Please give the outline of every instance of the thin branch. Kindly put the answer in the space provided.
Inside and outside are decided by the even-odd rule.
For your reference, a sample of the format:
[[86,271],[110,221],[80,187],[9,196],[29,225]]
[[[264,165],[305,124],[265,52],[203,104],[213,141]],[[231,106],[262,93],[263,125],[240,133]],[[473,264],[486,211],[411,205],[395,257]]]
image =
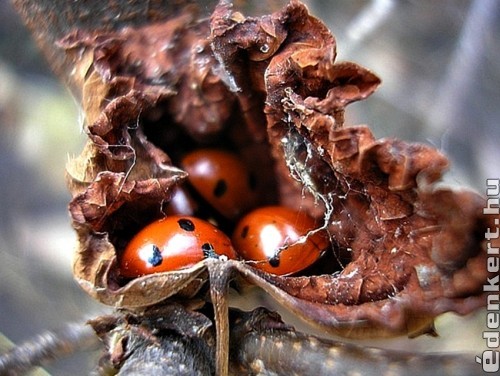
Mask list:
[[83,351],[97,348],[99,340],[92,328],[88,325],[80,323],[68,323],[59,329],[45,332],[15,347],[4,354],[0,355],[0,375],[10,376],[23,374],[27,371],[34,367],[43,365],[55,360],[65,357],[78,351]]

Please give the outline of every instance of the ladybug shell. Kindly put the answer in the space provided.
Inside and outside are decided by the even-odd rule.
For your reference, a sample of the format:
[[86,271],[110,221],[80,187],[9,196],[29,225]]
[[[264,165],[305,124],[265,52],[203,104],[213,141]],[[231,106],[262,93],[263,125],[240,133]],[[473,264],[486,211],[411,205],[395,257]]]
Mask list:
[[166,214],[169,215],[195,216],[199,209],[198,203],[195,201],[187,191],[184,187],[177,186],[165,210]]
[[306,213],[279,206],[271,206],[257,209],[247,214],[238,224],[233,234],[232,241],[238,253],[243,259],[257,262],[249,264],[254,267],[273,274],[282,275],[289,275],[300,271],[313,264],[330,244],[326,231],[321,231],[305,236],[311,231],[319,227],[315,220]]
[[170,216],[152,223],[141,230],[129,243],[120,258],[120,270],[123,277],[133,278],[148,274],[178,270],[192,266],[208,257],[218,257],[223,255],[233,259],[237,257],[230,240],[226,235],[210,223],[194,217],[186,216]]
[[182,168],[189,174],[188,181],[202,197],[205,201],[218,211],[223,216],[229,219],[234,219],[238,218],[243,214],[257,205],[258,199],[258,195],[256,189],[256,181],[243,162],[237,155],[223,150],[213,149],[200,149],[186,155],[181,162]]

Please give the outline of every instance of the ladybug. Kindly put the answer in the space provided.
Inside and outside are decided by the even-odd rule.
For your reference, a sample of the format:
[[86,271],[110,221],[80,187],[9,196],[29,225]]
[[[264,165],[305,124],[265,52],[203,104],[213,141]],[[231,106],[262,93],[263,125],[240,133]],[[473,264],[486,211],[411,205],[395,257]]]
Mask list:
[[258,201],[257,186],[257,182],[253,174],[251,174],[244,163],[237,155],[227,151],[216,149],[200,149],[185,155],[180,164],[183,169],[189,174],[188,181],[200,196],[211,206],[224,217],[231,220],[237,219],[243,214],[257,205]]
[[281,206],[270,206],[256,209],[243,217],[236,227],[232,238],[233,244],[241,258],[253,262],[250,264],[261,270],[278,275],[289,275],[300,271],[313,264],[330,244],[327,232],[323,230],[308,234],[318,228],[316,221],[306,213],[297,211]]
[[198,204],[191,196],[185,188],[179,186],[176,187],[172,196],[165,210],[166,215],[174,215],[195,216],[199,212],[199,208]]
[[206,258],[211,257],[217,258],[223,255],[234,260],[238,257],[232,246],[230,239],[222,232],[210,223],[195,217],[177,215],[163,218],[148,225],[139,232],[129,243],[121,256],[120,265],[121,276],[128,278],[134,278],[148,274],[178,270],[192,266]]

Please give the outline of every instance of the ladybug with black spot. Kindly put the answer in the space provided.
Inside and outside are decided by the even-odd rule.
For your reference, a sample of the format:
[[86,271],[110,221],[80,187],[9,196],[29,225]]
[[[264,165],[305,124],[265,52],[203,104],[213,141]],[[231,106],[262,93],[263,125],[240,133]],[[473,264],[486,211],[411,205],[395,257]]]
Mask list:
[[228,151],[216,149],[198,149],[184,156],[181,161],[181,166],[188,174],[188,182],[201,197],[207,203],[225,218],[230,220],[234,220],[258,205],[257,180],[244,163],[239,156]]
[[330,245],[328,233],[319,227],[318,223],[306,213],[281,206],[260,207],[244,216],[235,228],[232,238],[233,245],[237,251],[239,256],[256,268],[277,275],[287,275],[296,273],[310,266],[320,258],[323,253]]
[[164,218],[154,222],[143,228],[129,243],[122,254],[120,260],[120,271],[122,276],[126,278],[134,278],[153,273],[172,271],[190,267],[208,257],[216,258],[223,255],[230,259],[236,259],[237,255],[231,244],[231,240],[218,228],[206,221],[194,217],[174,215]]

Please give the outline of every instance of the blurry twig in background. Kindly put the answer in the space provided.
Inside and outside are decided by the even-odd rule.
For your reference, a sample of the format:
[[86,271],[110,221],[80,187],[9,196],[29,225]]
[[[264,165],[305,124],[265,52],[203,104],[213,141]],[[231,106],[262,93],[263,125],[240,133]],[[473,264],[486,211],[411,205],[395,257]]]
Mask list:
[[477,79],[479,73],[477,69],[483,62],[488,44],[488,37],[494,23],[500,3],[495,0],[474,0],[471,4],[465,21],[457,41],[455,49],[449,60],[445,75],[438,85],[438,91],[432,108],[428,111],[426,120],[432,129],[437,132],[457,132],[456,126],[461,116],[468,111],[470,104],[466,103],[469,89]]
[[350,50],[356,48],[360,42],[373,32],[389,18],[396,4],[395,0],[372,0],[349,24],[346,29],[346,35],[348,38],[343,53],[348,56]]
[[6,353],[0,355],[0,374],[14,375],[18,374],[20,375],[36,366],[42,365],[47,363],[70,355],[76,351],[86,351],[96,348],[99,343],[98,339],[90,325],[69,323],[59,328],[57,331],[47,331],[13,348]]

